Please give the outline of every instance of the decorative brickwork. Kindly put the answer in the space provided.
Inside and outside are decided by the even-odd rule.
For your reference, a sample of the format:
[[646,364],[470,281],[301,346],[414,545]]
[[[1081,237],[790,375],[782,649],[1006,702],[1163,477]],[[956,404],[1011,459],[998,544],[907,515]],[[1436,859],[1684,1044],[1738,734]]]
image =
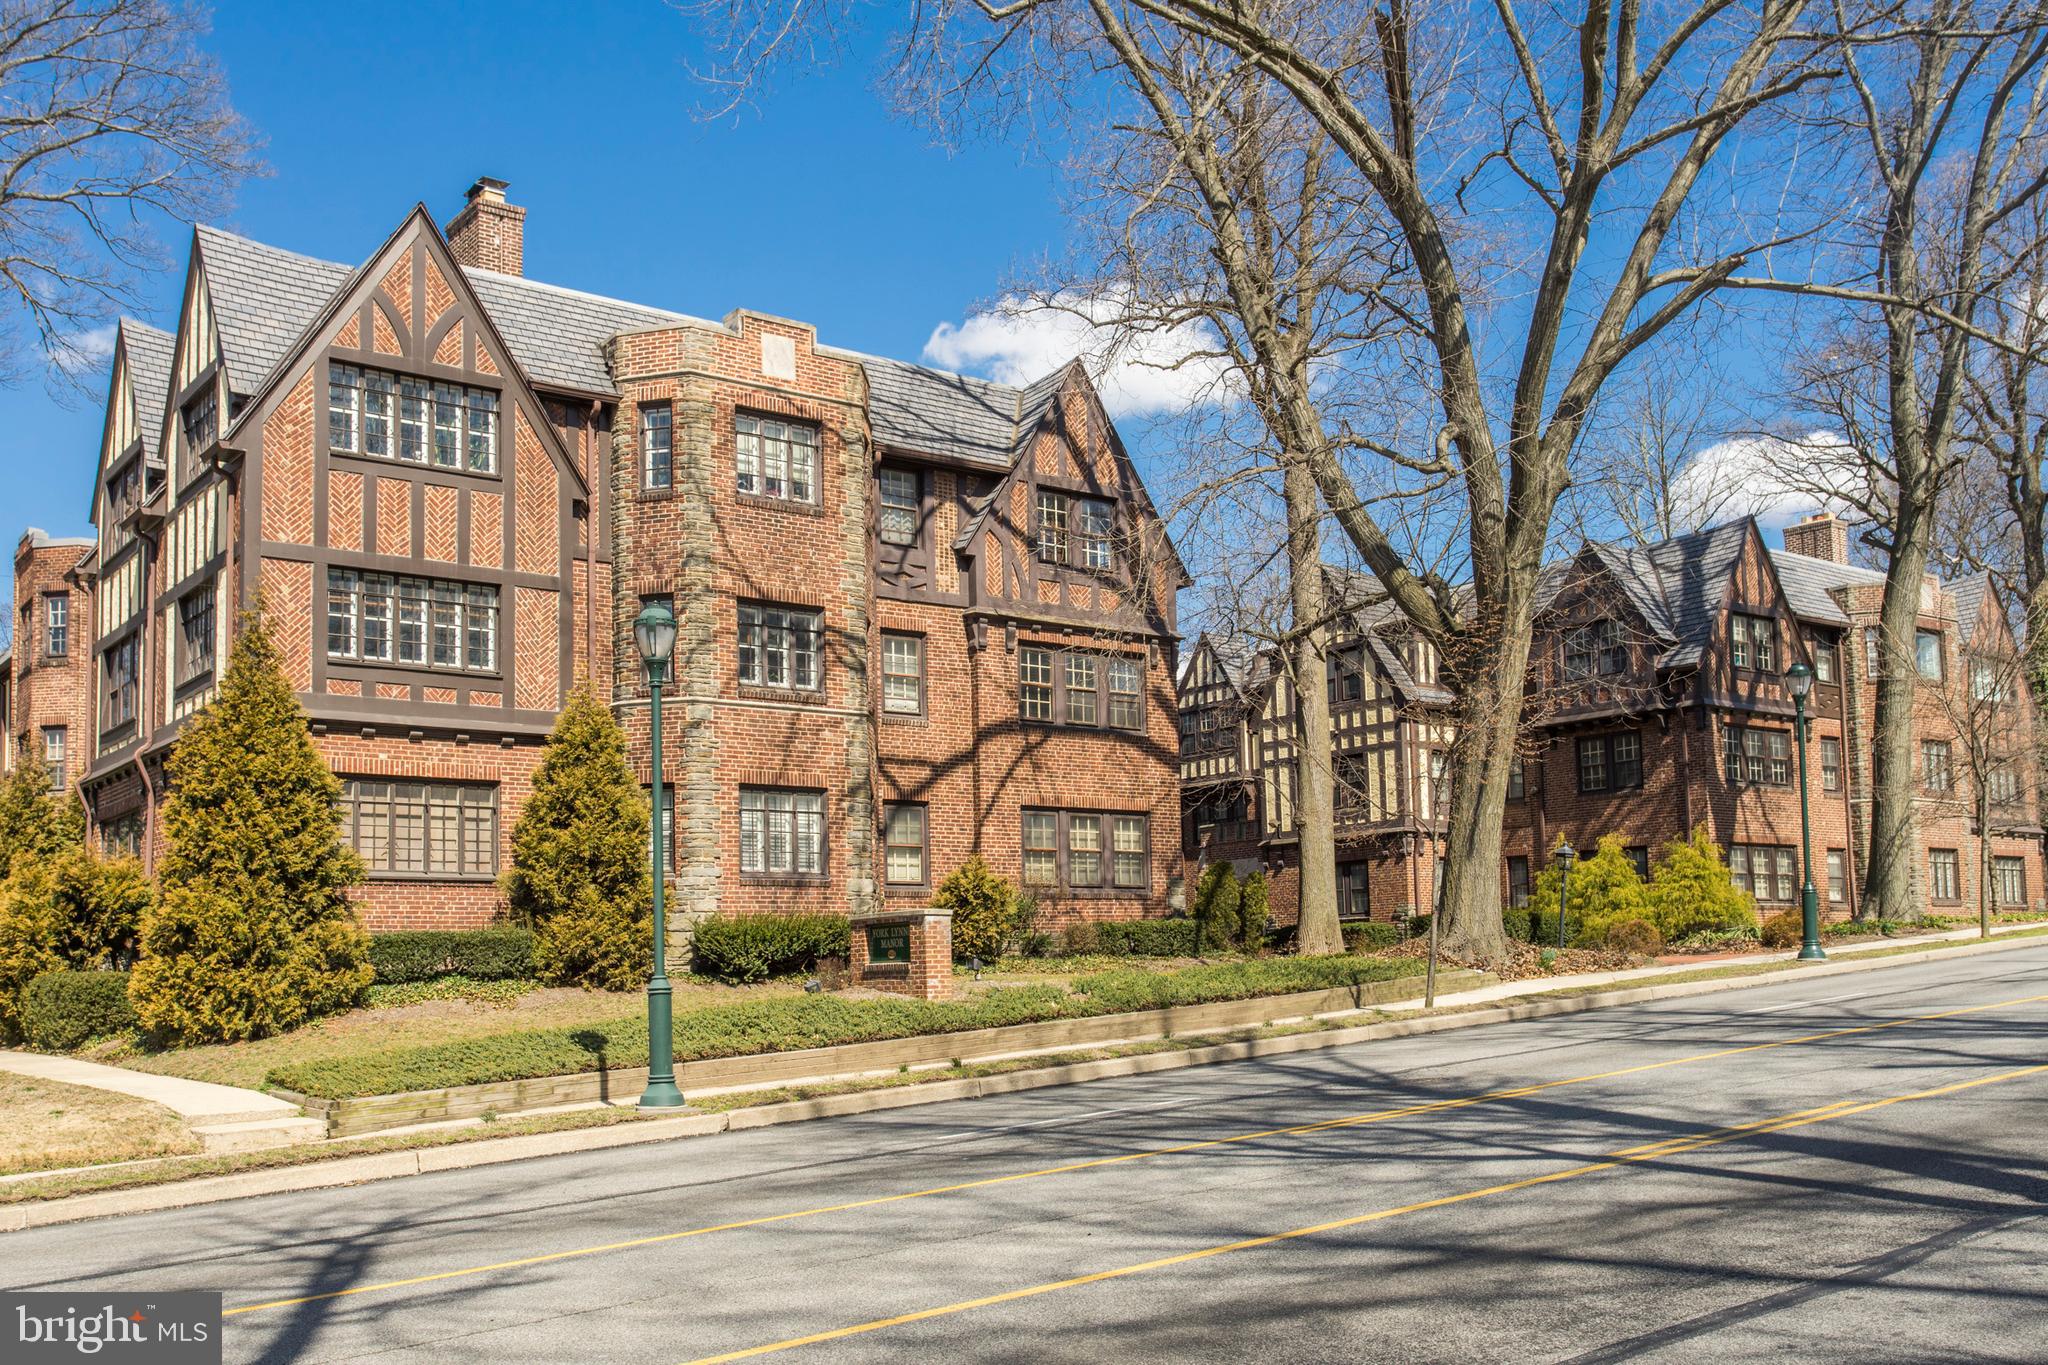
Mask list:
[[408,684],[377,683],[376,694],[379,699],[409,701],[413,698],[414,688]]
[[400,253],[380,284],[381,291],[388,300],[395,315],[408,331],[413,330],[413,280],[412,251],[405,250]]
[[413,484],[407,480],[395,478],[378,478],[376,482],[377,550],[379,554],[398,557],[409,557],[414,551],[412,520]]
[[477,491],[470,494],[471,510],[469,540],[469,562],[480,567],[494,569],[503,567],[503,548],[504,530],[503,511],[504,499],[500,494]]
[[429,484],[424,490],[425,516],[424,555],[427,559],[451,563],[457,560],[458,496],[455,489]]
[[338,348],[359,349],[361,344],[360,314],[351,313],[347,321],[336,335],[334,343]]
[[[436,261],[429,255],[425,265],[426,328],[431,329],[455,302],[455,296]],[[458,324],[449,334],[457,338],[456,359],[445,363],[460,365],[460,342],[461,328]]]
[[501,373],[495,360],[480,337],[475,345],[474,365],[478,373],[495,377]]
[[325,684],[325,690],[329,695],[358,697],[362,696],[362,682],[355,680],[328,678]]
[[422,700],[426,703],[436,705],[454,705],[457,701],[457,694],[454,688],[429,686],[422,689]]
[[555,645],[559,594],[551,591],[521,587],[515,592],[514,633],[517,653],[513,664],[515,683],[515,705],[522,710],[554,710],[559,703],[561,690]]
[[310,372],[298,381],[264,424],[262,476],[263,488],[261,524],[263,538],[276,543],[309,544],[312,540],[312,458],[313,380]]
[[373,349],[376,353],[397,356],[405,354],[396,333],[381,307],[372,310],[373,328]]
[[339,550],[359,551],[364,548],[364,481],[362,475],[349,471],[332,471],[329,476],[328,519],[328,544]]
[[558,532],[559,496],[553,462],[521,410],[515,418],[516,442],[515,566],[520,572],[552,575],[559,571],[560,555]]
[[443,335],[435,350],[434,359],[436,363],[455,368],[461,368],[463,357],[464,331],[462,324],[458,322]]
[[469,695],[471,705],[497,708],[502,705],[502,693],[497,691],[472,690]]
[[311,691],[312,603],[312,565],[266,557],[260,563],[259,586],[265,612],[265,621],[278,645],[282,667],[295,692],[304,693]]

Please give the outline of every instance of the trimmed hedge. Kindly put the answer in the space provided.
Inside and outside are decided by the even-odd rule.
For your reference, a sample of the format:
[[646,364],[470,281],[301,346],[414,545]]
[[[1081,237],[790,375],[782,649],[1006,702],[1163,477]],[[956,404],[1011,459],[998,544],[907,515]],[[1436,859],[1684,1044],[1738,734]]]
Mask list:
[[1343,925],[1343,936],[1346,948],[1350,952],[1367,951],[1395,946],[1404,941],[1403,926],[1384,922],[1365,922]]
[[[676,1061],[749,1055],[1042,1022],[1392,979],[1420,973],[1423,963],[1334,957],[1315,959],[1266,959],[1162,973],[1122,968],[1077,979],[1071,995],[1050,984],[999,988],[974,1001],[928,1002],[905,999],[852,1000],[830,994],[798,995],[746,1001],[686,1012],[673,1022]],[[648,1059],[645,1021],[635,1018],[605,1024],[516,1031],[480,1038],[289,1064],[271,1070],[268,1083],[309,1096],[345,1098],[644,1065]]]
[[389,984],[423,981],[446,975],[459,975],[480,980],[510,979],[534,976],[535,934],[515,927],[460,931],[396,931],[371,936],[369,955],[376,983]]
[[20,1008],[24,1036],[31,1045],[55,1051],[70,1051],[91,1039],[132,1029],[138,1021],[128,995],[129,972],[61,970],[40,974],[21,991]]
[[1096,925],[1096,952],[1118,956],[1189,957],[1197,955],[1197,922],[1191,919],[1104,921]]
[[726,981],[751,982],[763,980],[772,975],[811,969],[821,957],[849,957],[851,942],[849,917],[836,914],[778,914],[720,915],[701,921],[695,928],[693,969]]

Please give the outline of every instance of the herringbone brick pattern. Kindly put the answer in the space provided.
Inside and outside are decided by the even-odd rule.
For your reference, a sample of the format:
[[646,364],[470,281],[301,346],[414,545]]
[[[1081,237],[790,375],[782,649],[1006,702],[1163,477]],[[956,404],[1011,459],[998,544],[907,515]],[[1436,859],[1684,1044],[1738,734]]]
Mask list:
[[264,424],[261,474],[262,498],[260,525],[263,538],[277,543],[310,544],[312,539],[312,451],[313,379],[310,372],[297,383]]
[[403,351],[395,331],[381,309],[373,309],[373,350],[379,354],[402,355]]
[[[424,326],[430,329],[455,302],[455,295],[432,256],[428,255],[425,260],[424,273],[426,317]],[[459,359],[453,363],[460,364]]]
[[515,589],[514,640],[515,705],[521,710],[552,710],[560,703],[560,685],[556,643],[558,593],[546,590],[522,587]]
[[412,506],[412,484],[403,479],[379,478],[377,482],[377,553],[389,556],[409,556],[413,553]]
[[462,324],[457,321],[443,336],[436,348],[434,359],[437,364],[458,368],[462,366],[464,331]]
[[363,475],[348,471],[329,471],[328,542],[336,550],[361,551],[364,547]]
[[458,521],[457,509],[458,495],[456,489],[429,484],[424,491],[425,514],[424,555],[429,559],[451,563],[456,561]]
[[408,244],[381,283],[381,289],[389,299],[396,315],[409,331],[413,328],[412,304],[413,284],[412,247]]
[[503,496],[479,491],[471,493],[469,562],[480,568],[503,568]]
[[528,423],[523,409],[515,409],[515,568],[522,573],[553,575],[558,571],[559,557],[558,513],[559,488],[556,472],[539,436]]
[[307,563],[268,558],[262,559],[258,579],[264,605],[266,623],[276,642],[284,672],[296,693],[309,693],[311,686],[311,602],[312,566]]
[[352,314],[346,323],[336,335],[334,344],[339,347],[359,349],[361,344],[360,314]]

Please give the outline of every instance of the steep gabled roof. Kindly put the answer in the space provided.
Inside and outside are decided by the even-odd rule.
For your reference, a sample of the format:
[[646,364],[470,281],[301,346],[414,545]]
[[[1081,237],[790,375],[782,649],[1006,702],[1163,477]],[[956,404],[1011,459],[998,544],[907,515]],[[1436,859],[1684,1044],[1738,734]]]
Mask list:
[[123,318],[119,325],[119,341],[124,350],[137,413],[137,422],[146,462],[160,463],[161,424],[158,417],[167,402],[176,339],[172,334],[133,319]]
[[1886,576],[1881,572],[1782,550],[1769,552],[1787,599],[1800,619],[1842,626],[1850,623],[1832,593],[1836,589],[1860,586],[1882,586]]
[[283,250],[201,224],[194,230],[204,269],[220,347],[235,393],[253,394],[356,269]]
[[1969,578],[1958,580],[1948,585],[1948,590],[1955,604],[1959,639],[1964,645],[1969,643],[1979,622],[1986,597],[1990,595],[1991,584],[1989,574],[1980,574]]
[[1660,668],[1697,664],[1728,594],[1730,580],[1747,539],[1753,533],[1753,522],[1747,518],[1647,546],[1641,553],[1656,573],[1674,645],[1658,660]]
[[710,327],[719,325],[692,316],[467,266],[463,271],[520,365],[534,383],[608,395],[617,392],[604,357],[605,342],[622,333],[686,326]]
[[1021,391],[1010,386],[879,357],[848,353],[866,369],[869,383],[869,421],[879,445],[1000,469],[1010,468],[1017,448]]

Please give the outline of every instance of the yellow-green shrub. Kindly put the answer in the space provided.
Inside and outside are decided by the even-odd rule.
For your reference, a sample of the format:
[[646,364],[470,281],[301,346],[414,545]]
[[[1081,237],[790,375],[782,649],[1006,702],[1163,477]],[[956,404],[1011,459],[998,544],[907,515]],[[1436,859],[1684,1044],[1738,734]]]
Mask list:
[[1696,828],[1689,839],[1675,839],[1665,846],[1651,876],[1648,891],[1649,916],[1666,941],[1676,941],[1697,933],[1756,929],[1758,920],[1752,899],[1734,885],[1719,848],[1703,827]]
[[964,961],[976,957],[989,964],[1000,958],[1012,932],[1016,892],[1010,884],[991,870],[980,854],[973,854],[938,886],[931,900],[934,907],[952,911],[952,950],[955,960]]

